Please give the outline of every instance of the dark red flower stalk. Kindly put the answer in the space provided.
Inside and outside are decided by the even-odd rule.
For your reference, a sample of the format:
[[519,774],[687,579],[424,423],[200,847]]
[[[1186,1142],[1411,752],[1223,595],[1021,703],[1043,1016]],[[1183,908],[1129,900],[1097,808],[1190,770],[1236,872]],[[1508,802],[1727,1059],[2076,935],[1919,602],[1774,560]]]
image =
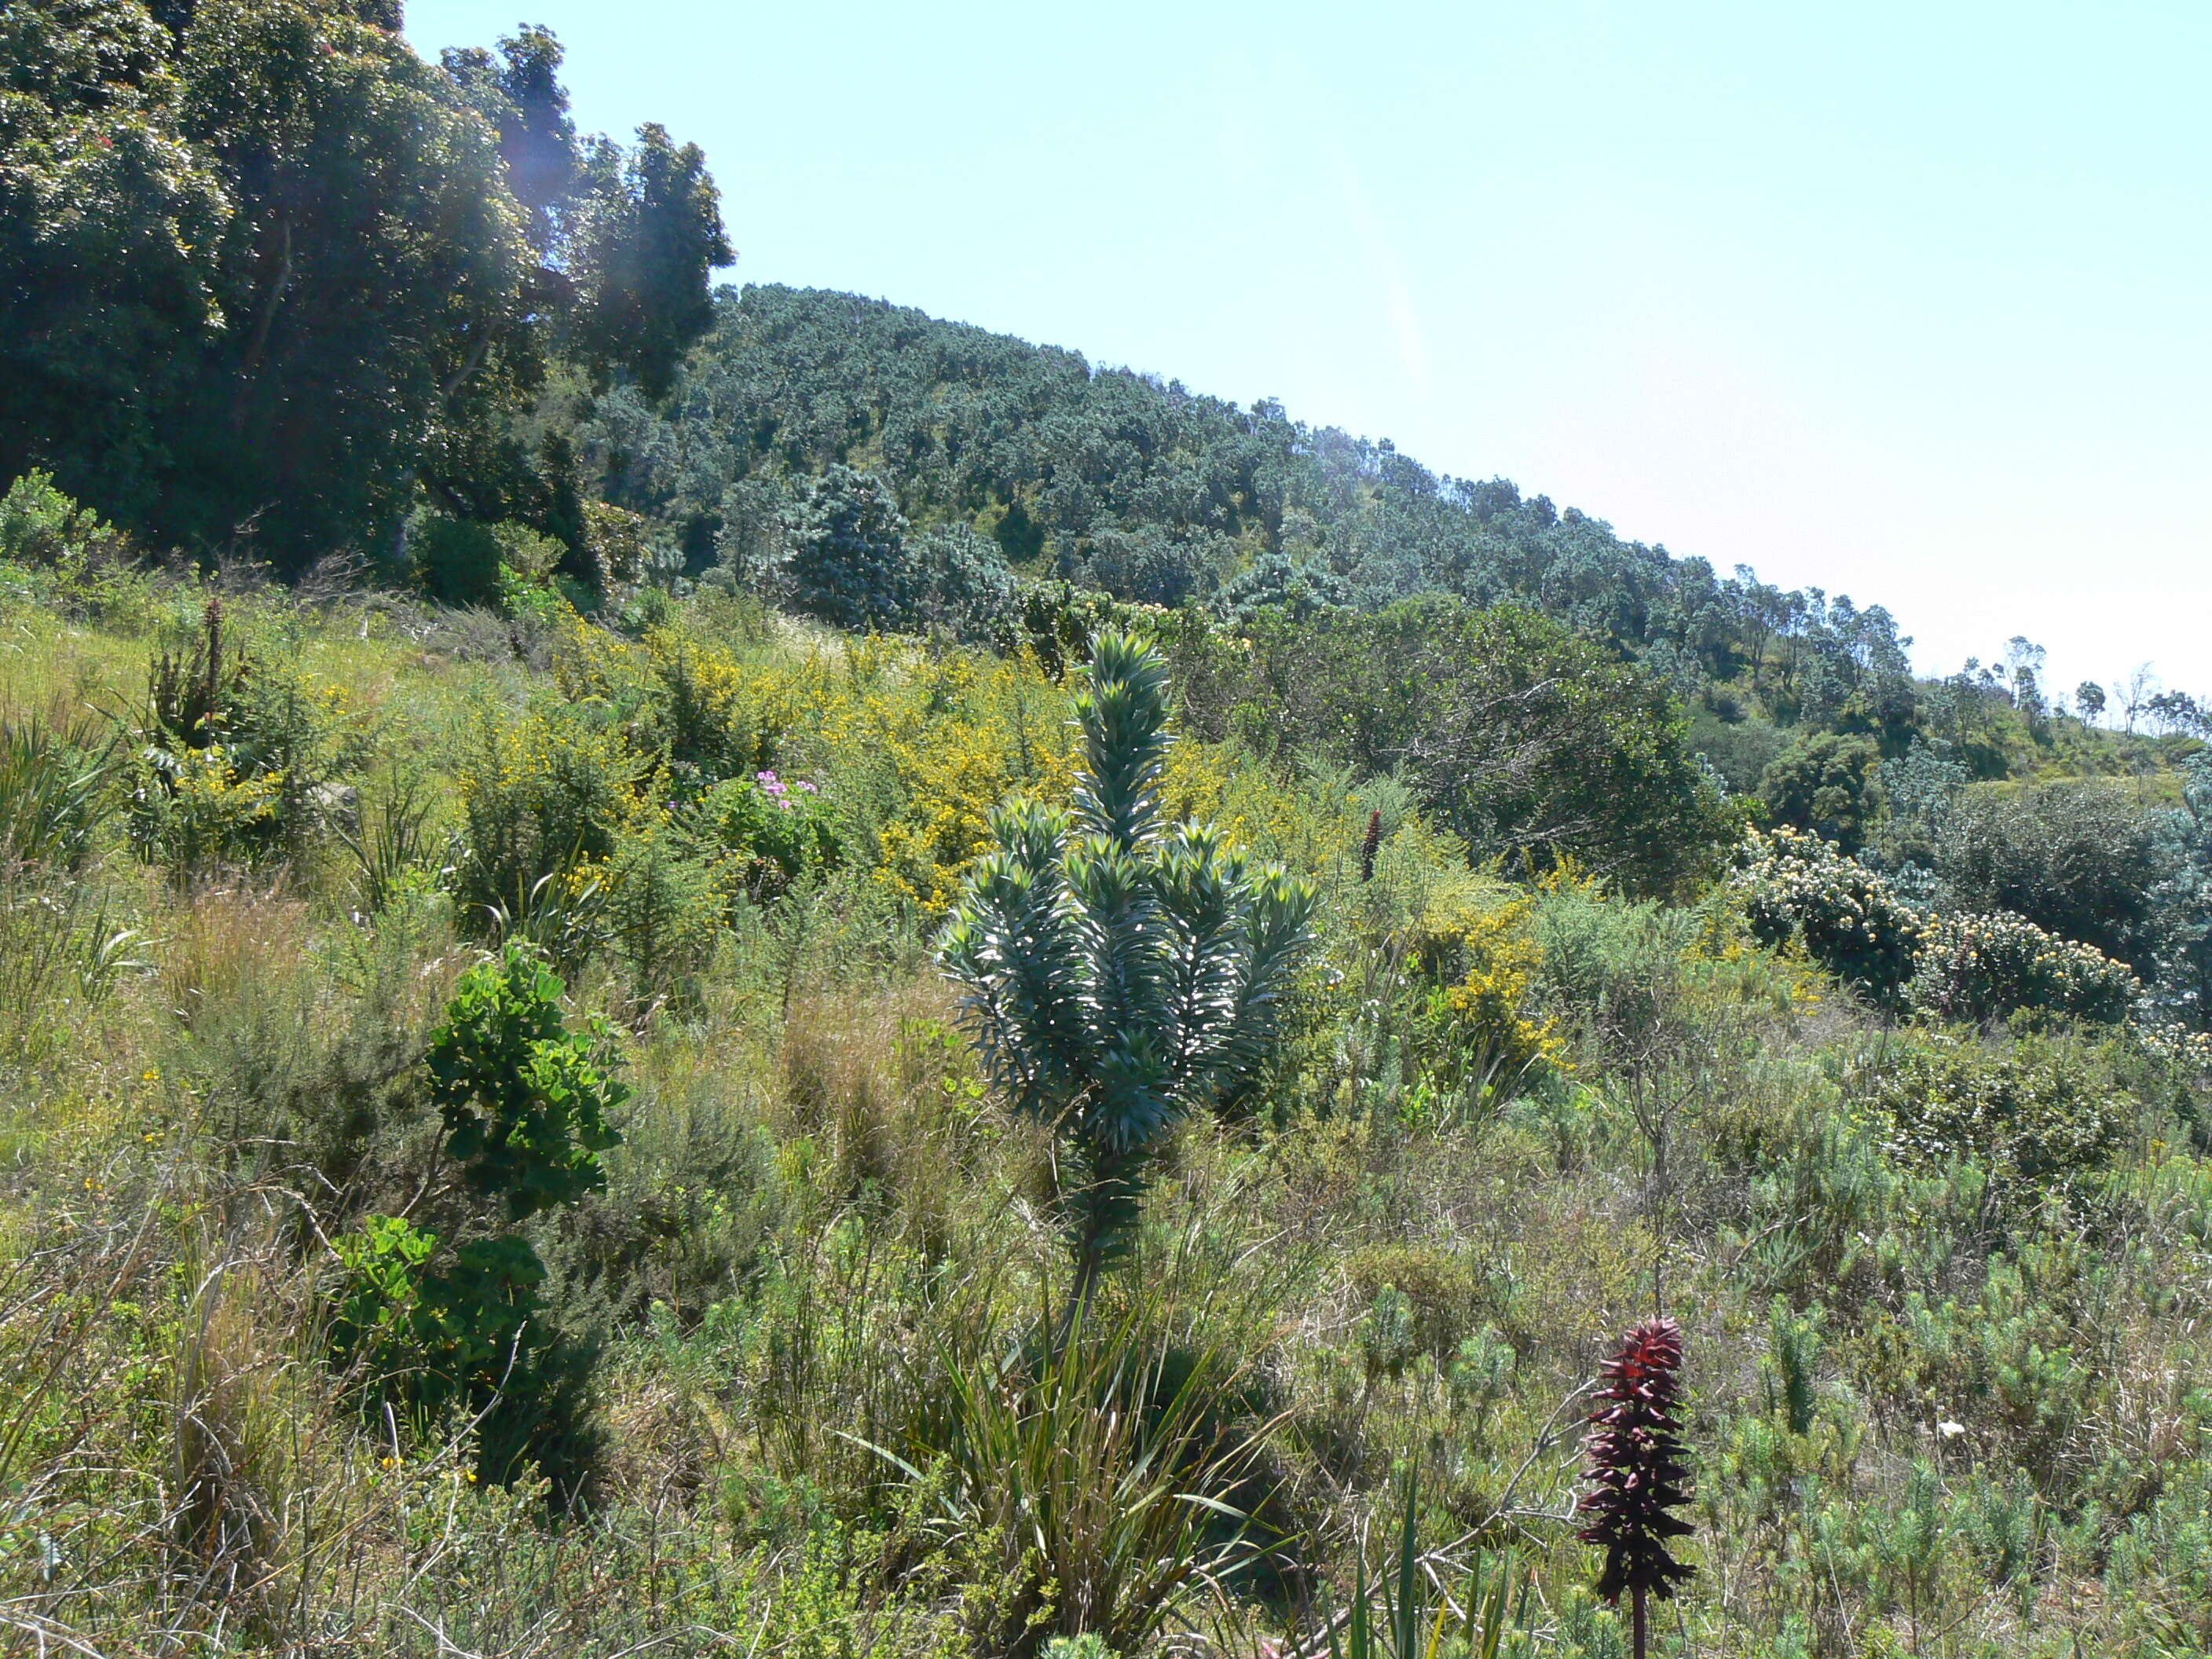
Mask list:
[[1578,1512],[1593,1517],[1578,1536],[1606,1550],[1606,1562],[1596,1589],[1616,1605],[1625,1591],[1633,1597],[1637,1659],[1644,1656],[1646,1596],[1668,1599],[1694,1570],[1669,1553],[1668,1540],[1692,1532],[1692,1525],[1669,1512],[1689,1501],[1687,1456],[1675,1422],[1684,1343],[1676,1321],[1662,1316],[1629,1331],[1618,1353],[1602,1365],[1584,1446],[1589,1460],[1584,1476],[1594,1487],[1578,1504]]
[[1382,813],[1378,809],[1372,811],[1361,844],[1360,855],[1361,878],[1363,883],[1371,881],[1376,856],[1382,836]]

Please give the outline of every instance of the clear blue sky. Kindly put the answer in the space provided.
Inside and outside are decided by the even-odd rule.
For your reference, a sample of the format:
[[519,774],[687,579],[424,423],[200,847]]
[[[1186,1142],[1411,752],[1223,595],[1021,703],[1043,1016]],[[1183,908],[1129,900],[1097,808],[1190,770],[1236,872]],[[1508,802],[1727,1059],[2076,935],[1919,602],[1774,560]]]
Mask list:
[[1929,671],[1997,653],[2015,632],[2048,646],[2054,680],[2115,679],[2149,659],[2168,684],[2212,694],[2212,206],[2211,6],[1456,4],[1368,8],[1294,4],[727,5],[697,0],[411,0],[408,31],[421,49],[489,41],[528,14],[562,37],[579,121],[620,135],[652,118],[707,149],[739,261],[731,277],[853,289],[1168,375],[1239,401],[1278,395],[1297,417],[1386,437],[1439,471],[1508,477],[1676,551],[1890,605]]

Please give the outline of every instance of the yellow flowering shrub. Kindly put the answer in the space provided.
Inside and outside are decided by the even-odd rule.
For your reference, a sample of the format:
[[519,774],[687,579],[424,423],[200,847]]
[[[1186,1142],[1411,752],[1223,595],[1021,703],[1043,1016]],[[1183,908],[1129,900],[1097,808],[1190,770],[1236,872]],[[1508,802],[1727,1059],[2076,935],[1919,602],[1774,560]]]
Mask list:
[[[933,654],[884,637],[836,639],[799,648],[732,645],[699,632],[690,616],[629,641],[576,618],[561,641],[553,672],[564,703],[604,708],[641,765],[665,765],[679,796],[769,769],[815,784],[842,815],[854,842],[888,891],[931,913],[951,902],[966,867],[988,848],[989,812],[1014,793],[1064,801],[1072,789],[1076,738],[1069,692],[1028,655],[1008,659],[961,650]],[[1348,779],[1291,781],[1238,744],[1184,740],[1173,746],[1161,787],[1166,815],[1214,822],[1241,848],[1316,874],[1354,860],[1368,817]]]
[[1236,776],[1233,754],[1226,745],[1209,744],[1184,739],[1172,744],[1158,785],[1163,812],[1170,822],[1190,820],[1216,823],[1241,845],[1249,838],[1238,833],[1238,816],[1224,808]]
[[1289,775],[1279,763],[1258,757],[1237,739],[1218,744],[1185,738],[1172,748],[1161,784],[1164,808],[1172,819],[1189,817],[1213,823],[1236,845],[1260,856],[1280,861],[1295,872],[1316,877],[1352,870],[1369,822],[1369,808],[1356,794],[1351,775]]
[[211,860],[246,860],[267,844],[279,828],[285,781],[281,774],[243,772],[223,744],[166,755],[156,776],[147,777],[133,793],[131,832],[148,860],[161,864],[181,884]]
[[515,717],[480,708],[467,720],[460,744],[457,779],[469,855],[459,873],[459,897],[470,907],[526,905],[538,884],[548,875],[602,863],[611,855],[623,829],[657,818],[663,811],[654,765],[637,754],[603,710],[559,703]]
[[933,913],[951,902],[964,869],[989,845],[988,813],[1018,792],[1061,801],[1072,792],[1076,739],[1066,694],[1027,665],[958,653],[937,661],[909,659],[897,671],[848,676],[844,696],[824,695],[811,738],[825,757],[846,756],[875,797],[881,879],[894,892]]
[[555,681],[564,700],[604,704],[620,716],[633,747],[712,781],[749,775],[776,763],[781,741],[802,718],[804,678],[782,665],[759,665],[678,627],[655,629],[641,642],[625,641],[578,618],[573,623],[555,660]]
[[1540,1064],[1564,1066],[1565,1051],[1555,1022],[1538,1007],[1544,956],[1533,928],[1537,901],[1527,893],[1507,894],[1493,884],[1470,884],[1443,896],[1424,915],[1414,931],[1413,949],[1423,966],[1442,983],[1432,1006],[1447,1052],[1459,1067],[1516,1079]]
[[878,879],[892,892],[933,912],[956,894],[962,872],[988,846],[989,811],[1016,792],[1065,800],[1072,787],[1074,736],[1067,694],[1031,663],[957,652],[934,658],[886,639],[845,640],[803,652],[744,655],[676,625],[630,642],[581,624],[564,641],[556,671],[564,699],[605,707],[641,765],[667,763],[678,787],[705,787],[772,768],[817,786],[873,854]]

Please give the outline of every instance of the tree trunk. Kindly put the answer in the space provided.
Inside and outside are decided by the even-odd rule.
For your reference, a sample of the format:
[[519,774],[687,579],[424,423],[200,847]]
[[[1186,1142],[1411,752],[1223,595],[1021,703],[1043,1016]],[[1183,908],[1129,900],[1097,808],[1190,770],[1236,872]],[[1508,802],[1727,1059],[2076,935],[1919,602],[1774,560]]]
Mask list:
[[277,270],[244,356],[231,413],[233,434],[244,434],[251,394],[265,355],[276,317],[294,276],[293,239],[289,215],[279,216]]
[[442,384],[441,389],[441,401],[449,401],[482,365],[487,355],[490,339],[489,330],[480,332],[471,345],[462,363]]
[[1068,1300],[1060,1317],[1052,1346],[1054,1355],[1060,1354],[1087,1316],[1101,1279],[1115,1231],[1132,1188],[1119,1158],[1106,1161],[1104,1168],[1094,1170],[1091,1182],[1081,1194],[1081,1218],[1075,1246],[1075,1270]]

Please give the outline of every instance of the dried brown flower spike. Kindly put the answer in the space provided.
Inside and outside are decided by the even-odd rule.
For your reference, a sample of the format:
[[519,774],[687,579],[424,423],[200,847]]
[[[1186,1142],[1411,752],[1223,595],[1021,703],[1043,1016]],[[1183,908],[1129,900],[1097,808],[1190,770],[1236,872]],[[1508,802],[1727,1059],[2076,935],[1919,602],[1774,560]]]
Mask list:
[[1376,860],[1382,836],[1382,811],[1377,809],[1372,811],[1361,843],[1360,853],[1361,879],[1363,883],[1372,881]]
[[1669,1598],[1694,1570],[1669,1553],[1668,1540],[1691,1533],[1692,1526],[1669,1512],[1689,1500],[1686,1455],[1675,1421],[1684,1343],[1676,1321],[1662,1316],[1629,1331],[1618,1353],[1602,1365],[1585,1447],[1589,1461],[1584,1477],[1594,1487],[1578,1504],[1578,1512],[1594,1517],[1578,1535],[1607,1551],[1597,1592],[1616,1604],[1626,1591],[1632,1599],[1636,1659],[1646,1653],[1646,1597]]

